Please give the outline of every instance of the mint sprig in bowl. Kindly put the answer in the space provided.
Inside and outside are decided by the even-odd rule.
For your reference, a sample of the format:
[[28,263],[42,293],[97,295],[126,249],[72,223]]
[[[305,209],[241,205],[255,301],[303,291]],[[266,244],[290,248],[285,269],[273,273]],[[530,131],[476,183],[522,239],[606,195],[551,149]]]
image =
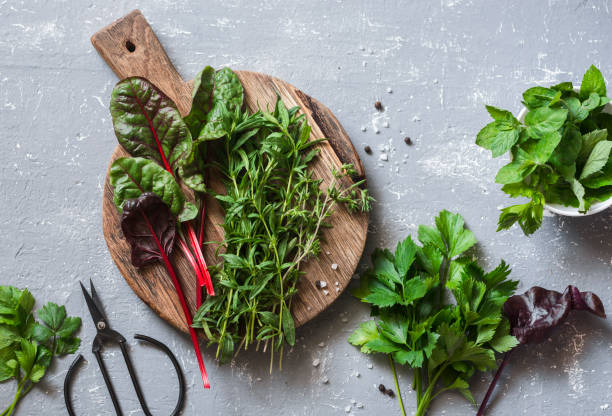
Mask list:
[[601,72],[592,65],[585,74],[579,87],[575,87],[571,82],[565,82],[549,87],[536,86],[523,92],[523,103],[525,107],[516,119],[511,112],[490,106],[485,106],[494,121],[486,125],[477,135],[476,144],[491,151],[494,158],[509,153],[510,163],[502,167],[496,177],[496,182],[503,185],[502,190],[513,198],[521,197],[528,198],[528,202],[503,208],[498,221],[498,231],[509,228],[517,222],[527,236],[532,234],[541,226],[544,208],[561,215],[574,216],[590,215],[604,210],[612,205],[612,106],[606,94],[606,86]]

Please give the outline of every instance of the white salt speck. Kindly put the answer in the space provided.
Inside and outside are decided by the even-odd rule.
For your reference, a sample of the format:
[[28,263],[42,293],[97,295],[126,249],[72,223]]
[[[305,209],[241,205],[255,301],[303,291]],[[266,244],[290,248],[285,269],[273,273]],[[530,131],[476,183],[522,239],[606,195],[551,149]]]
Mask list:
[[385,153],[384,153],[380,155],[379,159],[382,161],[388,161],[388,155]]
[[345,412],[348,413],[350,413],[351,409],[351,406],[346,406],[345,408]]
[[337,270],[338,268],[338,264],[334,263],[331,265],[332,270]]
[[367,130],[366,126],[362,126],[361,129],[362,132],[366,132]]
[[335,284],[335,286],[339,286],[339,282],[336,281]]
[[412,120],[414,122],[416,122],[421,121],[420,117],[416,116],[414,116]]
[[338,287],[336,287],[336,292],[339,292],[340,290],[340,288]]
[[365,51],[365,46],[361,45],[359,46],[359,50],[364,51]]
[[318,367],[320,364],[320,359],[316,358],[318,359],[313,360],[312,365],[314,367]]
[[312,307],[308,306],[307,305],[307,310],[310,311],[312,310]]
[[380,131],[376,126],[374,129],[375,134],[379,134],[380,132]]
[[323,347],[325,346],[325,343],[323,342],[321,342],[317,345],[322,348]]
[[346,317],[342,317],[344,318],[341,318],[341,322],[346,323],[348,322],[348,319]]
[[363,403],[359,402],[356,404],[356,406],[357,408],[362,409],[364,407]]
[[609,408],[609,404],[603,404],[605,405],[601,405],[600,408],[601,410],[605,410]]
[[[356,372],[355,375],[355,377],[359,378],[361,375],[359,372]],[[355,404],[353,400],[352,402],[354,404]]]
[[326,296],[329,295],[329,291],[327,290],[323,290],[323,294]]
[[328,251],[326,251],[326,255],[330,255],[331,253]]
[[323,384],[328,384],[329,382],[329,378],[327,377],[323,377],[321,381],[322,381]]
[[370,369],[374,368],[373,367],[373,366],[370,362],[368,365],[367,363],[367,368]]
[[369,49],[368,52],[370,54],[374,54],[374,50],[373,49]]
[[258,377],[257,376],[256,381],[260,382],[258,381],[262,381],[262,378]]
[[378,167],[384,167],[384,164],[380,163],[379,162]]
[[389,128],[389,122],[385,121],[383,124],[383,127],[388,128]]
[[434,79],[433,82],[434,84],[438,84],[439,80],[438,82],[438,79]]
[[323,281],[319,281],[320,287],[320,288],[324,288],[327,287],[327,282]]
[[389,86],[386,91],[388,93],[392,93],[393,91]]
[[366,61],[362,61],[362,66],[365,67],[367,66],[367,62]]

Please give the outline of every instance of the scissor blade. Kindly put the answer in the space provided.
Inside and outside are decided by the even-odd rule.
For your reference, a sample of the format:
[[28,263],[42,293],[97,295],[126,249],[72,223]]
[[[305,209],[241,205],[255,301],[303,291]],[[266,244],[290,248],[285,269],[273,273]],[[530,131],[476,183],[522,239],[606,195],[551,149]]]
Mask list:
[[99,297],[91,279],[90,280],[90,288],[91,296],[95,306],[106,322],[108,324],[103,305],[102,304],[100,297]]
[[104,321],[106,324],[106,321],[103,314],[100,312],[95,303],[83,284],[79,282],[81,286],[87,305],[97,330],[99,321]]

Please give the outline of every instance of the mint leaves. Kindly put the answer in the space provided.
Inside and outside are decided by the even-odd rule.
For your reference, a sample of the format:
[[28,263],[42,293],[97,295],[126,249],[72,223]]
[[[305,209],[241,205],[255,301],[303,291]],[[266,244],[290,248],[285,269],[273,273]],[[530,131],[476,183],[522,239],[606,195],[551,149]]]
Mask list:
[[610,100],[606,95],[606,85],[600,71],[592,65],[584,75],[579,92],[575,91],[571,82],[566,82],[547,88],[538,85],[523,92],[523,103],[528,110],[522,124],[509,112],[490,106],[485,106],[494,121],[486,125],[477,135],[476,144],[491,151],[493,158],[510,152],[510,163],[502,167],[496,176],[496,182],[505,186],[501,189],[513,198],[520,197],[530,198],[529,202],[502,209],[498,223],[498,230],[506,229],[518,223],[526,235],[530,235],[541,226],[544,205],[548,203],[577,207],[581,213],[586,213],[594,202],[604,201],[612,195],[612,140],[608,137],[612,130],[612,115],[603,112],[604,107]]
[[[373,319],[363,323],[347,338],[350,343],[359,347],[363,353],[380,353],[390,355],[392,362],[413,368],[414,381],[413,386],[417,399],[417,416],[424,415],[434,397],[445,390],[457,390],[469,400],[475,402],[469,389],[469,381],[475,372],[496,368],[495,352],[505,352],[517,345],[517,341],[510,333],[509,323],[502,315],[503,304],[514,291],[518,282],[507,279],[511,269],[503,262],[488,274],[464,253],[478,242],[472,232],[465,228],[464,220],[460,215],[442,211],[435,220],[435,227],[420,225],[417,244],[409,237],[398,243],[394,253],[386,249],[376,249],[372,255],[372,267],[361,278],[360,287],[352,293],[363,302],[371,305]],[[447,291],[452,295],[453,300],[447,299]]]
[[35,301],[33,296],[27,289],[21,290],[11,286],[0,286],[0,382],[4,382],[14,378],[18,382],[14,401],[2,412],[2,416],[12,415],[17,404],[30,390],[37,383],[42,379],[51,363],[53,357],[66,355],[74,353],[80,345],[80,339],[74,336],[81,325],[81,319],[77,317],[68,317],[64,307],[50,302],[36,312],[40,322],[36,321],[33,311]]

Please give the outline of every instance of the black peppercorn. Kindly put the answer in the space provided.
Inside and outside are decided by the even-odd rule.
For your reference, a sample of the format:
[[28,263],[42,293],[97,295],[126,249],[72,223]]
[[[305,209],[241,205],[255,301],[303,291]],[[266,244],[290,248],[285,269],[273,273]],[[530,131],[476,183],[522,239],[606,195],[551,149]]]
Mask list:
[[378,388],[380,392],[384,393],[386,392],[386,388],[383,384],[379,384]]

